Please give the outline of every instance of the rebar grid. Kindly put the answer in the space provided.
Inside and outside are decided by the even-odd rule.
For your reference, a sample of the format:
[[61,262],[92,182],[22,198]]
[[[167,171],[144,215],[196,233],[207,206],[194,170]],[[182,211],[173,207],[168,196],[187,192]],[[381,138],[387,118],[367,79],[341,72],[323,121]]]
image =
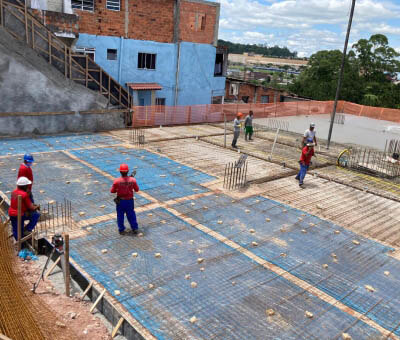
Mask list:
[[270,118],[270,119],[266,120],[266,122],[262,124],[253,123],[253,125],[254,133],[255,137],[259,137],[262,132],[265,132],[278,129],[284,131],[289,131],[289,121],[286,121],[274,119]]
[[[343,125],[345,122],[345,114],[341,114],[337,113],[336,112],[334,120],[334,124],[338,124]],[[331,121],[330,119],[329,122]]]
[[145,143],[145,131],[144,129],[132,128],[131,131],[131,137],[130,141],[138,147],[143,146]]
[[8,226],[4,221],[0,219],[0,273],[1,277],[0,284],[0,335],[5,335],[11,339],[38,340],[52,340],[56,339],[63,340],[72,340],[77,339],[75,335],[71,330],[67,329],[62,330],[56,325],[57,317],[43,301],[41,297],[34,295],[28,289],[28,283],[16,271],[16,257],[10,240],[7,235]]
[[375,175],[382,177],[393,178],[400,176],[400,162],[392,157],[394,153],[384,152],[367,148],[353,148],[350,153],[349,162],[349,167],[362,172]]

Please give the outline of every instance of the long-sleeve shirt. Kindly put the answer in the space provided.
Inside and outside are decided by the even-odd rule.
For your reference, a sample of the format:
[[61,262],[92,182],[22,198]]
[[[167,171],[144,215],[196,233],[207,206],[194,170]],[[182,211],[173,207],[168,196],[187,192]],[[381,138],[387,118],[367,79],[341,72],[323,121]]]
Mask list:
[[248,115],[245,120],[245,127],[250,127],[252,126],[252,122],[253,118],[252,116]]
[[18,216],[18,196],[21,196],[21,216],[25,214],[26,211],[34,210],[34,207],[29,197],[28,193],[18,188],[13,191],[11,195],[11,199],[9,211],[9,216]]
[[234,131],[237,132],[239,131],[240,133],[241,124],[240,120],[236,118],[235,117],[234,124]]
[[139,191],[139,187],[135,178],[128,176],[126,177],[121,177],[115,180],[110,191],[112,192],[110,193],[117,193],[117,196],[124,200],[128,200],[133,198],[133,191],[137,192]]
[[[22,163],[20,166],[17,177],[18,180],[20,177],[24,177],[28,178],[33,184],[33,173],[31,167],[27,166],[26,164]],[[32,185],[31,183],[28,187],[29,191],[33,190],[32,189]]]

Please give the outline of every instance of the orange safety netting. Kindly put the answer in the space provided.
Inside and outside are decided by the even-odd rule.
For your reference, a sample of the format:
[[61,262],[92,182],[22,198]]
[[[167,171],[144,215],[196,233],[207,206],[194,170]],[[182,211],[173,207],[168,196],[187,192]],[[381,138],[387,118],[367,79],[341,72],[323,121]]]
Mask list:
[[[223,122],[225,118],[230,121],[240,112],[246,115],[252,109],[255,118],[268,118],[304,115],[331,114],[333,109],[334,101],[298,101],[296,102],[285,102],[261,104],[215,104],[184,106],[137,106],[133,107],[132,121],[134,127],[146,127],[165,125],[175,125],[205,123],[214,123]],[[356,115],[371,118],[396,122],[400,122],[400,110],[366,106],[343,101],[338,101],[337,112]]]

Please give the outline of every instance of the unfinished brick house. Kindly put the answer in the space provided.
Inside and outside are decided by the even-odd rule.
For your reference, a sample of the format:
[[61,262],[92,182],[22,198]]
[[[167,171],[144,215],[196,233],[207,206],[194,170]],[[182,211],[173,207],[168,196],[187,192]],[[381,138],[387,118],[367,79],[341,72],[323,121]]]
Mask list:
[[226,91],[224,99],[228,102],[233,102],[256,103],[271,103],[284,101],[284,97],[288,95],[287,91],[272,88],[237,79],[231,78],[226,78]]
[[59,36],[71,40],[71,44],[77,52],[88,54],[115,79],[130,90],[134,105],[144,106],[151,105],[184,105],[207,104],[214,102],[222,102],[225,91],[225,77],[227,61],[227,50],[217,48],[220,4],[201,0],[31,0],[31,6],[41,17],[44,24]]

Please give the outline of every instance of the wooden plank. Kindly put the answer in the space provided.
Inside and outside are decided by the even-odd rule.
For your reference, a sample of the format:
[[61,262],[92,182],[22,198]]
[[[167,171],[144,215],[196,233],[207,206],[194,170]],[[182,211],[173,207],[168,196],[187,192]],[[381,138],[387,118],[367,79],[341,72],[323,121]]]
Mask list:
[[3,12],[3,0],[0,0],[0,23],[2,27],[4,27],[4,23]]
[[65,271],[65,293],[67,297],[70,297],[70,276],[69,249],[69,234],[67,233],[65,234],[64,235],[64,253],[65,267],[64,265]]
[[25,29],[26,42],[27,44],[29,43],[28,32],[28,21],[27,8],[27,4],[25,0],[24,7],[24,13]]
[[108,101],[110,104],[111,99],[110,101],[111,97],[111,78],[108,74]]
[[90,313],[93,313],[94,310],[100,301],[103,297],[106,291],[106,289],[104,288],[100,295],[99,295],[97,299],[90,309]]
[[52,272],[56,267],[60,261],[61,260],[61,256],[59,256],[49,269],[45,274],[44,277],[44,279],[48,279],[47,278]]
[[21,235],[22,219],[21,212],[22,200],[22,196],[20,195],[18,195],[17,202],[18,202],[17,211],[17,229],[18,227],[17,234],[17,247],[18,253],[21,249]]
[[35,49],[35,27],[34,22],[35,21],[31,20],[31,31],[32,37],[31,35],[32,48]]
[[116,325],[113,330],[111,335],[113,339],[115,337],[124,320],[124,319],[125,318],[121,317]]
[[86,63],[85,73],[85,77],[86,87],[88,87],[88,56],[86,55],[85,63]]
[[52,35],[51,37],[51,33],[52,32],[48,31],[48,39],[49,53],[48,51],[49,57],[49,62],[51,65],[52,61],[52,46],[51,39]]
[[73,115],[76,113],[71,111],[67,111],[65,112],[8,112],[0,113],[0,117],[15,116],[36,116],[55,115]]
[[64,75],[66,79],[68,75],[67,73],[68,71],[67,64],[67,47],[65,44],[64,49]]
[[4,335],[0,333],[0,339],[3,340],[13,340]]
[[93,285],[93,281],[91,281],[81,296],[80,299],[83,300],[86,295],[87,295],[89,291],[92,287]]

